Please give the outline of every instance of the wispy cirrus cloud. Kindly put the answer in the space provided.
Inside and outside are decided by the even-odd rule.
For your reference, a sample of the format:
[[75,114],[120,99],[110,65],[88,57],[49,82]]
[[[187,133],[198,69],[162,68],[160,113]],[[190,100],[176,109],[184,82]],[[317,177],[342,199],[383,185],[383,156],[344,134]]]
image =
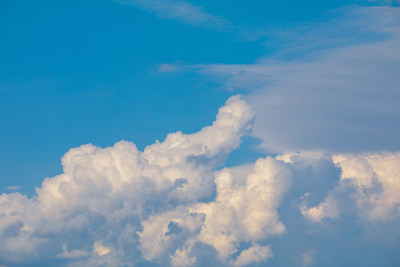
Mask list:
[[193,4],[189,2],[180,0],[117,0],[118,3],[134,5],[144,10],[155,13],[159,18],[173,19],[183,23],[190,24],[195,26],[209,28],[221,31],[225,31],[231,28],[230,22],[222,17],[208,13],[201,7]]
[[15,191],[21,188],[19,187],[21,186],[9,186],[4,189],[7,191]]
[[114,0],[119,3],[124,4],[137,6],[137,7],[152,13],[156,14],[158,18],[175,20],[183,24],[187,24],[206,29],[232,33],[235,35],[238,41],[247,42],[255,41],[272,33],[271,31],[261,27],[237,24],[220,15],[209,13],[201,6],[192,4],[189,1],[181,0]]

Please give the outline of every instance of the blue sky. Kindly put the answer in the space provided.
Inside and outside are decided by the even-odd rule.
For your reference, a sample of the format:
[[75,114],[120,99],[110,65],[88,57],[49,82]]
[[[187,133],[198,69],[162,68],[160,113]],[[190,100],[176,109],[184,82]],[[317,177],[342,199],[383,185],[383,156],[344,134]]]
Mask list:
[[[218,1],[161,0],[11,1],[0,2],[0,179],[1,243],[0,266],[43,266],[45,261],[54,266],[203,266],[207,261],[219,266],[355,266],[397,266],[400,261],[399,196],[400,136],[400,18],[398,1]],[[222,209],[227,213],[228,223],[217,215]],[[247,205],[239,207],[229,201],[236,198]],[[253,184],[259,185],[261,191],[253,192]]]

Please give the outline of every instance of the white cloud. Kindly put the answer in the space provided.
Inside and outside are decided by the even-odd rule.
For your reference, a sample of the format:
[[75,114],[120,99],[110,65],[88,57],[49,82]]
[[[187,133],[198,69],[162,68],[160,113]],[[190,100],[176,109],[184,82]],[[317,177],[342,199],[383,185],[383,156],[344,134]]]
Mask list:
[[[33,257],[57,257],[71,260],[85,256],[84,251],[94,250],[95,255],[86,255],[88,263],[95,266],[101,261],[134,261],[141,254],[136,245],[139,241],[137,234],[141,226],[155,214],[163,214],[168,210],[201,202],[212,200],[214,193],[214,170],[220,165],[230,152],[239,146],[241,137],[250,131],[255,113],[239,96],[234,96],[227,101],[225,106],[220,108],[216,120],[211,126],[205,127],[198,133],[188,135],[180,132],[169,134],[163,142],[158,142],[145,148],[143,152],[139,151],[133,143],[123,141],[116,143],[113,147],[101,148],[89,144],[69,150],[62,159],[63,173],[52,178],[46,178],[40,187],[36,189],[37,195],[31,198],[18,193],[0,194],[0,259],[7,262],[21,262],[28,261]],[[124,252],[127,247],[131,248],[129,253]],[[189,217],[185,224],[189,226]]]
[[58,258],[65,259],[69,259],[84,258],[89,256],[89,253],[85,250],[76,250],[68,251],[67,246],[67,244],[63,244],[62,249],[64,251],[56,256]]
[[367,221],[373,222],[380,221],[388,221],[400,218],[400,153],[382,152],[381,153],[352,155],[354,154],[339,154],[332,157],[333,162],[342,170],[341,178],[335,188],[330,191],[323,202],[316,206],[312,207],[302,206],[302,214],[313,221],[321,221],[326,218],[330,218],[334,219],[338,218],[341,212],[347,212],[349,204],[348,202],[343,203],[343,192],[346,192],[350,200],[355,202],[359,216]]
[[[175,20],[183,24],[187,24],[206,29],[210,29],[227,33],[233,33],[236,37],[236,41],[249,42],[255,41],[272,33],[271,31],[261,27],[237,24],[221,16],[207,12],[202,6],[193,4],[189,1],[185,0],[113,0],[117,3],[136,6],[142,9],[155,14],[162,19],[166,19]],[[168,72],[179,71],[180,67],[176,68],[170,64],[161,64],[159,67],[159,72]]]
[[179,69],[178,66],[179,65],[169,64],[160,64],[158,67],[157,71],[161,73],[168,72],[175,72]]
[[96,241],[94,244],[93,249],[94,252],[100,256],[106,255],[110,253],[111,251],[111,249],[107,247],[102,245],[101,243]]
[[192,210],[206,215],[204,224],[198,238],[203,242],[211,245],[218,251],[221,258],[225,259],[237,251],[237,246],[242,242],[256,241],[265,239],[269,236],[282,234],[285,230],[284,226],[279,220],[279,216],[277,209],[284,193],[288,187],[290,172],[289,168],[282,163],[269,157],[257,160],[253,167],[253,171],[247,175],[246,184],[241,186],[236,183],[236,179],[243,179],[234,177],[233,173],[229,169],[225,169],[216,175],[217,190],[217,197],[215,202],[208,204],[200,204]]
[[235,261],[235,265],[249,264],[251,255],[254,262],[261,262],[271,256],[270,248],[256,245],[242,252],[243,243],[263,241],[270,237],[284,233],[285,227],[281,221],[277,209],[290,183],[291,167],[282,161],[269,157],[257,160],[254,164],[215,171],[231,151],[239,146],[241,137],[250,132],[255,112],[238,96],[233,96],[219,110],[216,121],[195,134],[188,135],[180,132],[169,134],[163,142],[157,142],[139,152],[133,143],[122,141],[109,148],[100,148],[90,144],[69,150],[62,159],[63,173],[55,177],[45,179],[32,199],[18,193],[0,194],[0,213],[2,217],[0,224],[0,258],[7,262],[28,262],[34,257],[46,258],[53,257],[65,260],[76,266],[120,265],[124,262],[133,263],[142,259],[153,262],[164,263],[169,261],[170,265],[183,266],[197,264],[197,243],[205,244],[217,253],[217,260],[222,264]]
[[[196,261],[191,255],[193,246],[197,241],[209,245],[217,251],[221,262],[230,261],[234,253],[236,253],[243,242],[253,242],[263,240],[270,236],[282,234],[285,229],[284,225],[280,222],[277,210],[284,193],[288,187],[290,174],[290,168],[281,161],[269,157],[264,159],[259,159],[245,176],[245,185],[240,184],[244,177],[236,177],[236,173],[228,168],[216,173],[217,195],[215,201],[187,206],[153,216],[146,221],[142,222],[143,230],[138,233],[140,237],[140,249],[147,260],[161,259],[170,253],[174,254],[172,258],[175,265],[183,265],[188,262],[195,263]],[[261,261],[269,257],[269,248],[263,248],[256,246],[241,256],[236,265],[241,264],[249,260],[249,255],[257,255],[254,261]]]
[[332,195],[328,195],[324,201],[325,202],[323,202],[317,206],[308,208],[305,205],[300,207],[301,212],[303,216],[312,221],[319,222],[320,222],[325,218],[335,219],[339,217],[339,209],[337,205],[336,200]]
[[[190,1],[182,0],[115,0],[117,3],[124,4],[134,5],[142,9],[155,14],[160,18],[175,20],[184,24],[188,24],[206,29],[210,29],[222,32],[229,32],[235,34],[238,41],[249,42],[255,41],[271,32],[263,28],[246,25],[241,25],[235,24],[222,16],[209,13],[201,6],[190,3]],[[171,64],[160,64],[158,71],[161,72],[171,72],[178,71],[182,68],[180,68]]]
[[343,171],[341,180],[349,180],[351,185],[355,187],[356,191],[353,197],[356,201],[361,213],[366,217],[366,219],[371,221],[392,219],[400,216],[400,152],[394,153],[380,153],[357,155],[337,155],[333,157],[334,162],[340,166]]
[[4,189],[7,191],[15,191],[21,188],[19,187],[21,186],[9,186]]
[[309,266],[315,264],[316,262],[315,257],[316,259],[317,251],[314,249],[311,250],[301,254],[302,261],[302,265],[305,266]]
[[[346,212],[354,214],[368,222],[393,222],[400,218],[399,180],[400,153],[382,152],[371,154],[337,154],[333,156],[328,153],[312,151],[286,154],[258,159],[254,164],[218,169],[230,152],[238,147],[242,136],[250,132],[255,115],[249,105],[238,96],[233,96],[220,109],[214,123],[193,134],[184,134],[180,132],[169,134],[163,142],[157,142],[140,152],[132,142],[120,141],[112,147],[100,148],[90,144],[69,150],[62,159],[63,173],[52,178],[46,178],[34,197],[30,198],[19,193],[0,194],[0,261],[9,264],[27,264],[35,260],[57,259],[71,266],[130,266],[147,261],[154,265],[201,266],[206,261],[218,265],[245,266],[269,261],[275,248],[274,240],[287,235],[290,243],[297,238],[296,234],[304,231],[305,224],[318,229],[324,224],[309,224],[296,208],[301,207],[302,214],[311,221],[324,222],[330,217],[332,225]],[[307,250],[301,257],[305,265],[315,262],[315,254]],[[298,261],[302,251],[293,251],[293,260]],[[282,252],[275,252],[274,260],[282,259]],[[288,206],[298,212],[286,213]],[[300,228],[292,228],[298,223]]]
[[183,250],[177,249],[174,254],[174,255],[171,256],[171,265],[174,266],[191,266],[195,264],[196,262],[196,258],[189,256],[189,253],[188,248],[181,249]]
[[235,266],[246,266],[252,264],[261,262],[265,262],[267,259],[272,257],[273,256],[271,250],[269,246],[265,247],[259,246],[258,244],[247,249],[242,251],[233,264]]
[[192,4],[186,1],[180,0],[120,0],[116,2],[126,4],[130,4],[135,5],[145,10],[156,13],[160,18],[174,19],[180,21],[180,22],[208,28],[212,28],[217,30],[224,31],[230,27],[229,22],[225,19],[218,16],[212,15],[206,12],[200,7]]

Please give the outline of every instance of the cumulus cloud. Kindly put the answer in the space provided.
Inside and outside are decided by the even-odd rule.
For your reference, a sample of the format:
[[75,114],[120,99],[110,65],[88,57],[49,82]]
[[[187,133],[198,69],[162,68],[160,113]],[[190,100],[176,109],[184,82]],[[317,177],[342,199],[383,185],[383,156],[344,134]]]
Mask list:
[[[295,266],[313,264],[320,266],[362,265],[367,266],[396,266],[398,262],[398,241],[400,236],[398,202],[397,195],[394,191],[399,192],[397,186],[400,180],[397,176],[400,161],[398,157],[398,152],[382,152],[355,154],[335,154],[316,152],[302,152],[281,155],[276,157],[290,165],[292,172],[291,186],[279,208],[280,219],[285,225],[286,233],[278,238],[273,238],[268,241],[275,256],[267,262],[272,266]],[[318,254],[318,259],[315,253],[308,253],[316,250]],[[390,187],[393,191],[385,189]]]
[[[0,195],[0,264],[47,266],[45,262],[60,261],[62,266],[132,266],[144,264],[155,266],[204,266],[206,262],[221,266],[243,266],[267,263],[289,265],[298,263],[300,254],[303,265],[315,263],[315,253],[302,247],[283,256],[281,251],[286,249],[276,240],[286,240],[285,245],[300,241],[305,243],[316,239],[306,227],[312,227],[321,232],[327,219],[337,221],[345,214],[354,214],[363,220],[384,223],[398,220],[400,216],[399,181],[400,153],[384,152],[365,154],[331,154],[324,152],[312,152],[290,153],[258,159],[255,163],[220,169],[227,156],[240,145],[241,137],[249,133],[253,125],[255,114],[247,103],[238,96],[233,96],[221,107],[213,124],[194,134],[174,133],[168,135],[163,142],[156,142],[140,152],[132,142],[121,141],[109,148],[101,148],[90,144],[71,149],[62,157],[63,173],[51,178],[46,178],[36,190],[36,195],[30,198],[17,192]],[[324,250],[313,244],[318,250],[323,256]]]
[[243,241],[255,241],[262,240],[271,235],[277,235],[281,234],[285,231],[285,227],[279,220],[277,209],[284,193],[288,186],[290,173],[289,168],[281,162],[269,157],[258,160],[254,165],[253,171],[247,175],[246,184],[242,186],[237,184],[234,174],[228,169],[222,170],[216,177],[217,191],[217,197],[215,202],[208,204],[199,204],[194,210],[206,214],[206,218],[203,226],[198,238],[203,242],[212,245],[219,253],[222,259],[236,252],[238,244]]
[[324,201],[318,205],[313,207],[302,207],[302,213],[311,220],[316,221],[321,221],[326,218],[338,218],[340,211],[345,212],[349,206],[348,202],[340,204],[342,202],[343,192],[348,192],[351,197],[348,199],[354,201],[360,217],[370,222],[394,220],[400,218],[400,198],[399,194],[400,190],[400,153],[383,152],[354,155],[355,154],[341,154],[332,156],[333,161],[342,171],[340,180],[334,189],[330,191]]
[[246,266],[252,264],[261,262],[265,262],[267,259],[272,257],[273,256],[271,250],[269,246],[265,247],[262,247],[258,245],[257,245],[242,251],[233,264],[235,266]]
[[[95,265],[102,261],[134,262],[136,257],[151,261],[166,257],[175,265],[193,263],[196,259],[189,254],[196,242],[202,242],[213,247],[224,261],[231,256],[242,241],[254,241],[285,231],[276,210],[285,187],[287,173],[284,164],[270,158],[258,161],[254,167],[253,173],[248,176],[246,185],[235,186],[233,172],[227,169],[219,172],[215,181],[214,172],[223,162],[230,152],[239,146],[241,137],[250,131],[255,114],[239,96],[233,96],[219,110],[216,121],[210,126],[204,127],[200,132],[189,135],[180,132],[169,134],[163,142],[157,142],[140,152],[133,143],[122,141],[109,148],[100,148],[90,144],[71,149],[62,157],[63,173],[52,178],[46,178],[36,190],[37,194],[31,198],[18,193],[0,194],[0,206],[1,260],[8,262],[23,262],[52,257],[73,261],[86,257],[86,264]],[[242,203],[223,203],[230,193]],[[217,213],[224,208],[231,219],[225,220]],[[223,239],[219,244],[211,236],[215,233]],[[231,227],[238,216],[243,219],[235,227]],[[270,187],[276,185],[281,189],[272,192]],[[280,181],[275,178],[283,176]],[[251,202],[255,205],[244,205]]]
[[[284,193],[289,184],[290,168],[281,161],[268,157],[256,162],[250,172],[244,177],[238,177],[233,170],[226,168],[216,173],[217,194],[215,201],[192,205],[185,208],[181,207],[152,217],[142,223],[143,230],[139,233],[142,253],[147,260],[161,259],[167,255],[172,254],[173,265],[184,266],[190,263],[195,263],[195,259],[191,256],[193,247],[197,241],[209,245],[217,251],[219,259],[222,263],[232,259],[233,254],[237,252],[242,243],[261,241],[270,236],[282,234],[286,228],[280,221],[277,209]],[[237,259],[235,265],[239,265],[246,262],[250,263],[250,255],[257,255],[253,259],[254,263],[270,257],[269,248],[262,248],[256,245]],[[245,184],[240,183],[244,180]]]
[[356,155],[338,155],[333,157],[334,162],[343,169],[342,180],[349,180],[356,189],[356,194],[355,198],[357,203],[361,210],[366,216],[368,220],[386,220],[400,215],[400,154],[399,152],[393,153],[383,153]]
[[323,218],[329,218],[333,219],[338,218],[339,214],[339,209],[337,206],[336,199],[331,196],[333,195],[328,195],[324,201],[325,202],[323,202],[317,206],[308,208],[305,206],[301,206],[301,211],[303,215],[304,216],[312,221],[317,221],[321,222]]

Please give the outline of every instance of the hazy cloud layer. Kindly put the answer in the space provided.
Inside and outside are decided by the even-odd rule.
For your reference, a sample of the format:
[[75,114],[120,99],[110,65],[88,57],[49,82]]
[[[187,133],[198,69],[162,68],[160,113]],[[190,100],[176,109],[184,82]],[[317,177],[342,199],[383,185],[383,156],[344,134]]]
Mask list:
[[239,89],[248,91],[247,99],[259,114],[254,127],[253,135],[262,139],[264,148],[277,152],[308,150],[324,150],[332,152],[357,152],[381,150],[400,150],[400,143],[398,137],[400,133],[400,93],[399,89],[400,79],[400,24],[398,7],[381,6],[379,7],[355,7],[337,11],[343,15],[337,15],[329,22],[306,24],[296,30],[291,30],[275,36],[275,40],[284,40],[285,45],[276,52],[275,59],[260,58],[257,63],[246,65],[228,65],[220,64],[191,66],[195,69],[224,83],[227,88],[233,90]]

